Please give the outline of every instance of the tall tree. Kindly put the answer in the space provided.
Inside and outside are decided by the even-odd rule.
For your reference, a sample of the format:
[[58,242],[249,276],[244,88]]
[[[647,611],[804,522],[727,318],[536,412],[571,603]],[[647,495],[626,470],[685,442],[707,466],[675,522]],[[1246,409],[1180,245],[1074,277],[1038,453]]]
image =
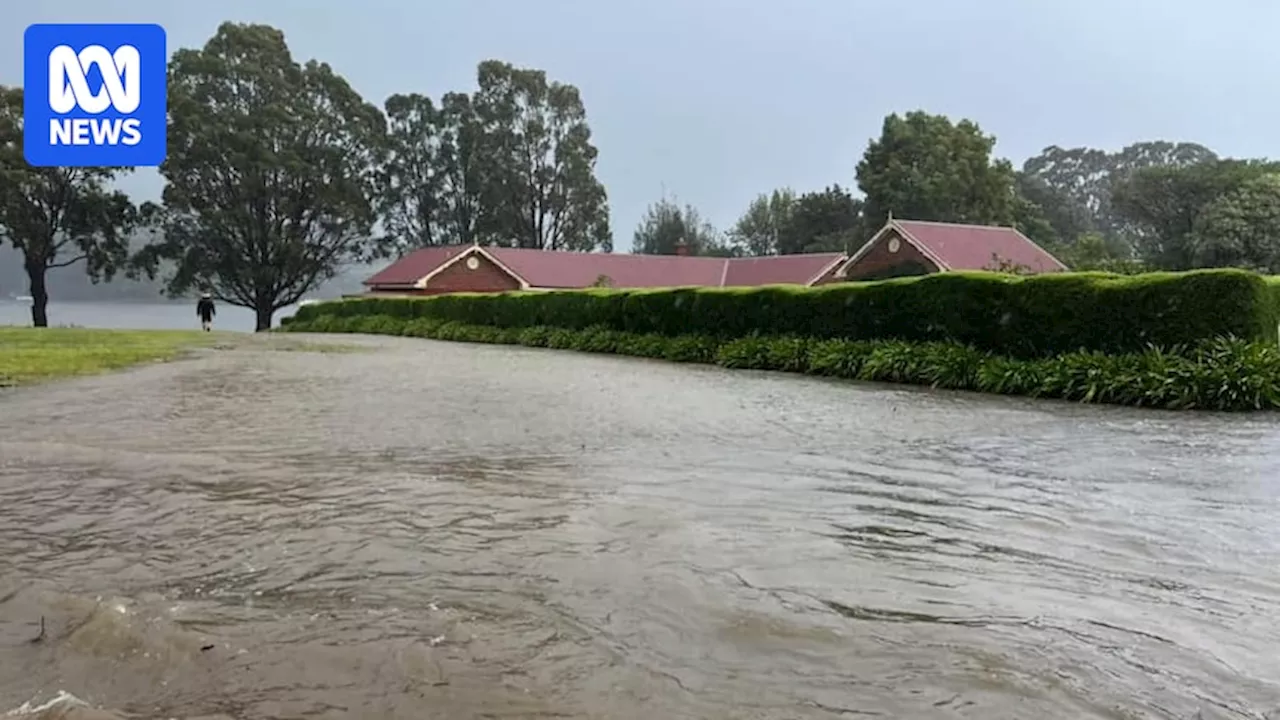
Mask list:
[[206,289],[223,302],[255,310],[257,331],[269,329],[276,310],[297,302],[346,264],[380,257],[385,251],[370,235],[375,216],[375,163],[385,136],[385,120],[377,107],[366,103],[330,66],[313,60],[301,65],[293,59],[282,32],[266,25],[223,23],[202,49],[180,49],[170,60],[168,156],[160,171],[165,180],[162,242],[138,259],[152,273],[159,258],[172,258],[176,269],[168,279],[168,291],[176,296],[193,289]]
[[1277,165],[1260,161],[1221,160],[1184,166],[1153,166],[1134,171],[1116,184],[1112,202],[1125,234],[1132,239],[1138,256],[1154,269],[1185,270],[1197,267],[1196,230],[1200,216],[1207,207],[1224,196],[1238,190],[1248,182],[1276,172]]
[[[1106,235],[1120,233],[1125,222],[1113,207],[1112,197],[1115,186],[1137,170],[1152,167],[1184,167],[1217,160],[1216,154],[1200,144],[1162,141],[1145,141],[1132,144],[1114,153],[1086,147],[1066,148],[1051,146],[1025,162],[1020,175],[1026,179],[1034,179],[1059,197],[1054,202],[1058,209],[1041,202],[1044,196],[1036,197],[1029,193],[1027,198],[1040,203],[1064,241],[1071,241],[1075,236],[1063,232],[1062,222],[1075,223],[1076,219],[1067,220],[1061,216],[1064,212],[1087,219],[1087,227],[1080,232],[1096,231]],[[1031,186],[1025,183],[1020,186],[1026,192]],[[1071,208],[1062,205],[1064,201],[1070,202]]]
[[48,302],[47,275],[49,270],[83,263],[91,281],[109,280],[128,263],[130,248],[129,236],[137,221],[137,210],[125,194],[107,188],[119,171],[108,168],[33,167],[26,162],[22,148],[23,112],[23,89],[0,86],[0,243],[7,242],[20,252],[32,300],[32,324],[36,327],[48,327]]
[[820,191],[808,192],[797,198],[780,233],[777,248],[778,254],[791,254],[821,252],[838,252],[848,250],[864,238],[863,215],[863,203],[837,184]]
[[725,255],[727,252],[714,227],[704,219],[696,208],[688,204],[682,206],[676,201],[664,198],[650,205],[634,233],[633,252],[639,254],[673,255],[683,251],[690,255]]
[[430,97],[417,94],[391,96],[385,103],[388,131],[386,151],[377,174],[378,188],[378,210],[384,226],[399,254],[413,248],[446,244],[441,227],[444,177],[444,117]]
[[1195,264],[1201,267],[1240,267],[1268,274],[1280,273],[1280,174],[1270,173],[1243,182],[1239,187],[1208,203],[1196,219],[1192,242]]
[[782,188],[756,197],[737,221],[730,233],[731,244],[747,256],[778,255],[781,236],[790,221],[791,213],[796,197],[794,191],[789,188]]
[[481,196],[485,212],[485,232],[497,240],[520,247],[559,250],[612,250],[607,193],[594,174],[597,157],[579,90],[572,85],[549,81],[544,71],[520,68],[491,59],[480,64],[478,71],[479,88],[472,100],[483,138],[478,170],[483,180]]
[[914,111],[902,116],[894,113],[885,119],[880,137],[871,142],[857,168],[857,182],[865,197],[864,214],[870,226],[882,225],[890,215],[905,219],[983,224],[1011,224],[1015,218],[1014,171],[1008,161],[991,159],[996,139],[983,133],[978,125],[968,120],[953,122],[945,116]]

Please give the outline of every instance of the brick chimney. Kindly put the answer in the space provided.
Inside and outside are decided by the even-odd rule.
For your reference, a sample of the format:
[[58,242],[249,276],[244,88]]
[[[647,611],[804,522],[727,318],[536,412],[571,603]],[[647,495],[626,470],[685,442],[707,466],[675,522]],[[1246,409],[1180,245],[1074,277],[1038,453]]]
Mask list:
[[676,243],[674,250],[676,256],[689,256],[689,244],[683,241],[680,241]]

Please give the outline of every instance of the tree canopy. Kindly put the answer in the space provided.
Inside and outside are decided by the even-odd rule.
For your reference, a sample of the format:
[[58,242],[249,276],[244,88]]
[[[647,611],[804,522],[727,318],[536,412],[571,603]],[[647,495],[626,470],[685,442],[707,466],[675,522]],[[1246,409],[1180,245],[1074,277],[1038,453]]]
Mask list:
[[20,253],[32,299],[32,324],[37,327],[48,326],[47,272],[52,269],[82,264],[92,281],[109,280],[128,264],[130,250],[130,235],[137,223],[137,210],[126,194],[109,188],[109,184],[121,171],[109,168],[54,167],[33,167],[26,162],[22,152],[23,89],[0,86],[0,243],[8,243]]
[[704,255],[723,256],[730,253],[714,227],[704,219],[696,208],[688,204],[681,206],[678,202],[664,197],[648,207],[634,234],[632,252],[639,254],[654,254],[671,255],[683,252],[689,255]]
[[296,62],[279,30],[263,25],[224,23],[202,49],[179,49],[169,63],[169,155],[162,166],[164,207],[154,217],[163,231],[163,241],[147,249],[138,261],[152,272],[161,257],[176,263],[167,285],[173,295],[203,289],[222,301],[255,310],[258,330],[268,329],[277,309],[294,304],[347,263],[382,256],[386,251],[374,240],[376,169],[385,136],[385,119],[376,107],[367,103],[329,65],[316,61]]

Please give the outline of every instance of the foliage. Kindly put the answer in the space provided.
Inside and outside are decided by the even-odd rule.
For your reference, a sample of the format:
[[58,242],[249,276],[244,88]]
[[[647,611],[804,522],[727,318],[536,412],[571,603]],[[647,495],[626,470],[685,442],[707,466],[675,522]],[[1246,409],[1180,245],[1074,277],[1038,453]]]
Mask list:
[[859,340],[943,341],[962,344],[1013,357],[1046,357],[1082,349],[1114,353],[1139,351],[1148,346],[1175,347],[1226,335],[1276,342],[1278,310],[1271,287],[1260,276],[1234,269],[1179,273],[1157,273],[1128,277],[1098,273],[1065,273],[1024,277],[986,273],[951,273],[873,282],[850,282],[818,287],[698,288],[457,294],[424,298],[368,298],[302,307],[297,317],[304,320],[320,315],[385,315],[434,318],[468,324],[516,327],[548,326],[575,330],[597,325],[629,333],[692,334],[734,339],[756,334]]
[[7,242],[21,254],[32,298],[32,320],[35,327],[48,326],[47,306],[48,302],[47,276],[48,270],[82,263],[91,281],[109,280],[128,263],[130,247],[129,235],[137,223],[137,210],[124,192],[108,190],[109,184],[120,172],[112,168],[36,167],[27,164],[22,151],[23,89],[0,86],[0,244]]
[[520,68],[491,59],[478,65],[478,88],[471,101],[482,130],[479,163],[484,212],[489,216],[487,230],[502,244],[552,250],[612,250],[606,189],[593,175],[598,152],[592,143],[583,102],[576,86],[549,81],[544,71]]
[[545,72],[488,59],[477,67],[478,89],[472,93],[446,93],[437,104],[421,94],[393,95],[384,104],[389,124],[387,152],[379,173],[379,210],[398,253],[422,246],[473,243],[555,250],[612,250],[607,193],[594,174],[597,155],[578,88],[549,80]]
[[1011,225],[1015,220],[1014,170],[1007,160],[992,160],[995,137],[984,134],[977,124],[965,119],[955,123],[944,116],[915,111],[902,116],[894,113],[885,119],[880,137],[871,142],[857,168],[857,182],[865,197],[864,215],[871,226],[882,226],[890,215],[905,219],[980,224]]
[[746,256],[763,256],[780,254],[778,249],[782,243],[782,235],[787,229],[796,195],[789,187],[775,190],[768,194],[762,194],[753,200],[729,233],[732,244]]
[[146,362],[171,359],[187,348],[210,343],[217,335],[203,332],[169,331],[135,331],[52,328],[38,330],[0,327],[0,387],[103,372]]
[[781,255],[820,252],[852,252],[873,234],[862,223],[863,203],[839,185],[833,185],[821,191],[805,193],[796,199],[779,236],[777,251]]
[[1133,172],[1146,168],[1183,168],[1217,160],[1217,156],[1209,149],[1199,144],[1150,141],[1135,143],[1113,153],[1091,148],[1050,146],[1024,163],[1020,177],[1019,188],[1023,195],[1040,206],[1062,242],[1070,242],[1084,232],[1093,231],[1108,237],[1119,235],[1126,229],[1127,221],[1113,206],[1112,196],[1115,185],[1126,180]]
[[1095,271],[1129,275],[1146,272],[1147,268],[1139,261],[1130,258],[1122,247],[1114,240],[1110,240],[1099,233],[1090,232],[1082,235],[1072,243],[1048,246],[1058,259],[1075,271]]
[[1183,270],[1197,267],[1197,229],[1200,216],[1205,209],[1223,197],[1239,190],[1248,183],[1276,172],[1276,164],[1257,161],[1218,160],[1181,167],[1173,166],[1151,167],[1135,171],[1115,186],[1112,202],[1117,215],[1124,219],[1138,255],[1151,267],[1166,270]]
[[574,329],[543,326],[505,327],[425,317],[374,314],[344,315],[324,312],[297,319],[285,326],[290,331],[376,333],[481,343],[512,344],[638,356],[682,362],[715,364],[728,368],[785,371],[840,378],[913,384],[939,388],[1173,409],[1252,410],[1280,408],[1280,352],[1273,343],[1251,343],[1234,337],[1206,340],[1176,353],[1151,348],[1118,356],[1080,350],[1042,359],[1020,360],[987,353],[967,345],[943,342],[866,341],[754,335],[731,339],[695,334],[634,333],[597,325]]
[[1247,180],[1237,188],[1208,203],[1197,218],[1192,233],[1192,247],[1195,264],[1202,267],[1242,267],[1265,273],[1280,273],[1280,174],[1269,174],[1256,178]]
[[177,263],[167,285],[173,296],[204,288],[223,302],[256,310],[258,330],[269,329],[275,310],[297,302],[346,264],[383,255],[372,239],[375,161],[385,132],[383,117],[327,65],[313,60],[301,66],[291,55],[282,32],[268,26],[224,23],[202,49],[177,50],[170,62],[168,156],[160,171],[166,182],[163,212],[157,217],[165,239],[137,260],[153,274],[160,258]]
[[665,197],[649,206],[634,233],[632,252],[640,254],[672,255],[680,253],[681,249],[689,255],[704,255],[719,254],[724,247],[715,228],[705,220],[694,206],[686,204],[682,207],[675,201]]

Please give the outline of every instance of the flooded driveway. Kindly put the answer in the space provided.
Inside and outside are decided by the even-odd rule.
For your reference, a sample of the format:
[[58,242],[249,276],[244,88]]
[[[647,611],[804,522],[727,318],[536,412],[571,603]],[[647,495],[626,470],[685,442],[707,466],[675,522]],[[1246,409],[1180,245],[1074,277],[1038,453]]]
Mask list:
[[1280,709],[1280,428],[1275,417],[1184,415],[950,394],[530,349],[367,337],[373,352],[329,353],[229,350],[182,362],[0,395],[0,712],[65,691],[128,717],[342,718],[1173,718],[1261,718]]

